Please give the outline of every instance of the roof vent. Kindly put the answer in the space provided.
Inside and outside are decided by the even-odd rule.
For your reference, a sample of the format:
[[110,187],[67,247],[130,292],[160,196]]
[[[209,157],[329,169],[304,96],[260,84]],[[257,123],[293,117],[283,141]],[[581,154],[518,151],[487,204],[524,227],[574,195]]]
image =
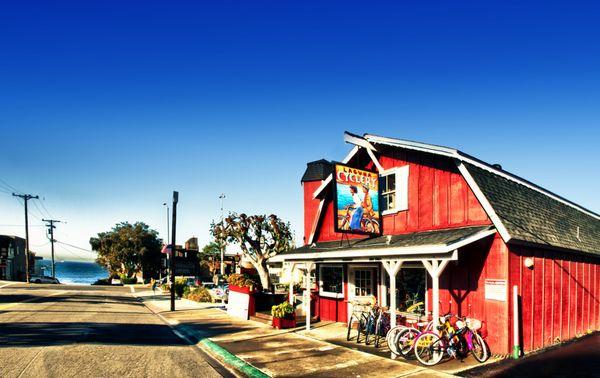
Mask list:
[[492,164],[492,167],[498,170],[502,170],[502,166],[500,164],[496,163],[497,164]]

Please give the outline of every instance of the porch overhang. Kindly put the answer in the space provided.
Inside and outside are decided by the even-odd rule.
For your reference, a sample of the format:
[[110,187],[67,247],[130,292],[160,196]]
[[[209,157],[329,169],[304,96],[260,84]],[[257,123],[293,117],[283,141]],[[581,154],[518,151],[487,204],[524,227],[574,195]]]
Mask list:
[[273,257],[268,262],[300,262],[304,261],[321,262],[370,262],[391,259],[401,259],[405,261],[419,261],[425,258],[445,258],[451,260],[457,260],[457,249],[492,235],[498,231],[492,226],[477,226],[415,233],[356,240],[345,242],[325,242],[302,247]]

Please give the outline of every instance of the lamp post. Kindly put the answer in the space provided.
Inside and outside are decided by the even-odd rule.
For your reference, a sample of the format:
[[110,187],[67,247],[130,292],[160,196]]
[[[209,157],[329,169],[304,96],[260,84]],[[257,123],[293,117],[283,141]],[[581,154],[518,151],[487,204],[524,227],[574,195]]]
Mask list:
[[176,247],[175,249],[176,241],[176,217],[178,198],[178,192],[174,190],[173,195],[173,203],[172,226],[172,236],[171,251],[172,257],[170,266],[171,280],[171,286],[170,295],[171,303],[170,310],[175,311],[175,264],[175,260]]
[[[225,246],[225,242],[223,241],[224,242],[220,245],[220,249],[221,255],[220,253],[221,258],[220,271],[220,275],[223,276],[224,274],[224,258]],[[220,206],[221,214],[221,225],[223,228],[224,224],[223,225],[224,220],[223,203],[225,198],[227,197],[222,192],[219,198],[221,201],[221,208]]]
[[[169,208],[168,203],[164,202],[163,205],[166,209],[166,228],[167,232],[166,243],[165,241],[168,250],[169,241],[170,237],[169,222],[170,221],[169,216]],[[170,264],[170,260],[169,253],[166,254],[166,259],[167,263],[165,264],[165,268],[168,268]],[[162,267],[159,272],[159,279],[162,279]],[[167,273],[167,279],[169,279],[169,275]]]

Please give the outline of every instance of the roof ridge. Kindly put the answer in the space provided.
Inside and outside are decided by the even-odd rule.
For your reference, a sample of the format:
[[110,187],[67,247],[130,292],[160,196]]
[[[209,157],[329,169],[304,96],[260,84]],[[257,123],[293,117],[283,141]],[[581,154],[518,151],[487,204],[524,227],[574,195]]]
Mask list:
[[574,202],[569,200],[523,178],[507,171],[497,169],[490,164],[482,160],[472,156],[457,149],[436,145],[388,137],[384,137],[372,134],[365,133],[363,137],[370,142],[389,145],[389,146],[416,150],[445,156],[457,159],[476,166],[504,178],[515,182],[536,191],[576,209],[577,210],[600,220],[600,214],[590,210]]

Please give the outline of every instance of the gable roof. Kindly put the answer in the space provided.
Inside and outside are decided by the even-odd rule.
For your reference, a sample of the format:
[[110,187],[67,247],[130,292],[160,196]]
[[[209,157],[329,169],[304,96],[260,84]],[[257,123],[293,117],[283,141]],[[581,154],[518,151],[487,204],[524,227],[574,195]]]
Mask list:
[[458,150],[446,147],[373,135],[365,133],[364,138],[375,147],[379,144],[428,153],[452,158],[457,164],[459,169],[505,241],[520,241],[600,255],[600,216],[589,210],[517,176],[475,158]]

